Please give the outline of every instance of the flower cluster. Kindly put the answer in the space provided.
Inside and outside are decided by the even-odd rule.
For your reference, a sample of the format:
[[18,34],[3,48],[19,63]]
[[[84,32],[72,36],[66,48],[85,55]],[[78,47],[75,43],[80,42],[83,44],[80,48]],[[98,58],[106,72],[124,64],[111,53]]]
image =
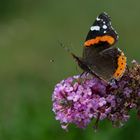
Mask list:
[[109,83],[109,84],[99,79],[94,77],[89,74],[86,74],[74,76],[63,80],[55,86],[54,92],[52,96],[53,106],[53,112],[54,112],[56,116],[56,120],[59,120],[63,129],[67,129],[68,125],[72,123],[77,125],[77,126],[81,128],[85,128],[93,119],[96,119],[95,126],[96,129],[100,120],[107,119],[112,122],[113,126],[120,126],[129,119],[129,111],[134,108],[138,110],[138,116],[140,113],[140,107],[139,103],[140,97],[140,66],[137,62],[133,61],[133,65],[132,67],[127,69],[123,77],[118,81],[113,81]]

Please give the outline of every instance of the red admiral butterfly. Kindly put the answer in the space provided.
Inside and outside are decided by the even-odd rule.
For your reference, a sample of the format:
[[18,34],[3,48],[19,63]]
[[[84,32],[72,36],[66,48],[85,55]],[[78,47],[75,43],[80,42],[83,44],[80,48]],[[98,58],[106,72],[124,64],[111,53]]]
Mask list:
[[89,31],[84,44],[83,55],[82,57],[77,57],[76,55],[72,54],[73,56],[76,60],[81,68],[85,71],[97,76],[98,77],[107,81],[108,81],[113,78],[117,80],[118,79],[122,76],[125,71],[126,67],[126,58],[124,54],[119,48],[113,47],[113,45],[117,42],[118,38],[118,35],[111,25],[111,21],[110,18],[106,12],[102,13],[98,16],[93,24],[90,28],[90,31]]

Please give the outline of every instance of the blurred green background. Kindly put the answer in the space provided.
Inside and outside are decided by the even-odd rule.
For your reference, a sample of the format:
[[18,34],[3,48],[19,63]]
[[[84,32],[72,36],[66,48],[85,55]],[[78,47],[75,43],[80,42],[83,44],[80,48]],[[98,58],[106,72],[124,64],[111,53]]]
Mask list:
[[[135,110],[132,114],[131,119],[121,128],[113,128],[108,121],[103,121],[100,125],[99,133],[93,133],[92,124],[85,130],[81,130],[72,125],[69,129],[69,133],[62,130],[58,121],[55,120],[52,110],[52,106],[51,97],[55,84],[66,77],[74,75],[78,73],[75,63],[69,54],[59,46],[58,40],[62,42],[74,52],[78,55],[81,55],[83,42],[87,34],[89,28],[98,14],[105,11],[112,17],[112,23],[119,34],[120,37],[117,46],[123,49],[128,58],[129,64],[132,59],[140,60],[140,0],[135,0],[131,1],[125,0],[85,0],[87,1],[79,0],[32,0],[0,0],[0,140],[51,140],[55,139],[60,140],[75,140],[79,139],[84,140],[125,140],[123,139],[132,140],[138,140],[140,136],[140,120],[137,120]],[[52,64],[51,60],[55,61]]]

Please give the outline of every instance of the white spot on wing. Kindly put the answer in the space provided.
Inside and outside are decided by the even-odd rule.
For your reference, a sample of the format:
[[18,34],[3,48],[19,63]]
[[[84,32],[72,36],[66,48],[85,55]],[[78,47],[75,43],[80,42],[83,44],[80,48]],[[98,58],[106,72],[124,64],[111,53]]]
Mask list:
[[104,31],[105,34],[107,31]]
[[123,52],[118,48],[117,48],[119,52]]
[[101,19],[97,17],[96,20],[98,21],[102,20]]
[[91,26],[90,30],[92,31],[96,30],[94,31],[99,31],[100,29],[100,27],[98,26]]
[[109,15],[105,12],[102,12],[106,15]]
[[103,25],[103,29],[107,29],[107,25]]

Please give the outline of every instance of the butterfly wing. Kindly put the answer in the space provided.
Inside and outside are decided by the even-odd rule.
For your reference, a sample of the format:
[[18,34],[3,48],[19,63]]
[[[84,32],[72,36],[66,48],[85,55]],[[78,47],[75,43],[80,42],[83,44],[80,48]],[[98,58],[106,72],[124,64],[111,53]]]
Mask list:
[[[108,81],[112,78],[117,79],[121,78],[124,72],[125,72],[127,62],[126,64],[126,58],[122,51],[120,49],[114,48],[110,48],[105,51],[100,53],[99,56],[93,59],[92,58],[92,63],[88,65],[87,66],[89,70],[93,73],[94,73],[100,77]],[[84,63],[87,64],[87,62]]]
[[111,25],[111,20],[109,16],[104,12],[105,13],[101,13],[96,19],[92,26],[91,26],[85,41],[84,46],[87,47],[98,46],[96,47],[102,46],[100,47],[104,46],[103,50],[104,49],[107,48],[111,46],[116,43],[118,39],[118,35],[116,31],[115,31]]
[[[122,51],[119,50],[119,49],[111,47],[117,42],[118,38],[118,35],[111,25],[111,21],[109,16],[105,13],[101,13],[96,19],[92,26],[91,27],[89,32],[87,36],[84,44],[83,57],[83,61],[91,71],[95,73],[104,79],[107,80],[111,79],[113,76],[116,80],[117,79],[122,76],[123,71],[124,72],[126,64],[126,61],[125,56],[122,55]],[[120,66],[120,63],[123,62],[123,67]],[[123,58],[125,60],[120,60]]]
[[[109,48],[116,43],[118,39],[118,35],[111,25],[111,21],[109,16],[104,12],[105,13],[102,13],[98,16],[93,24],[90,28],[90,31],[89,31],[84,44],[83,54],[83,58],[86,62],[88,64],[94,64],[93,58],[94,60],[98,59],[99,55],[100,52],[104,50]],[[96,62],[95,65],[96,67]]]

